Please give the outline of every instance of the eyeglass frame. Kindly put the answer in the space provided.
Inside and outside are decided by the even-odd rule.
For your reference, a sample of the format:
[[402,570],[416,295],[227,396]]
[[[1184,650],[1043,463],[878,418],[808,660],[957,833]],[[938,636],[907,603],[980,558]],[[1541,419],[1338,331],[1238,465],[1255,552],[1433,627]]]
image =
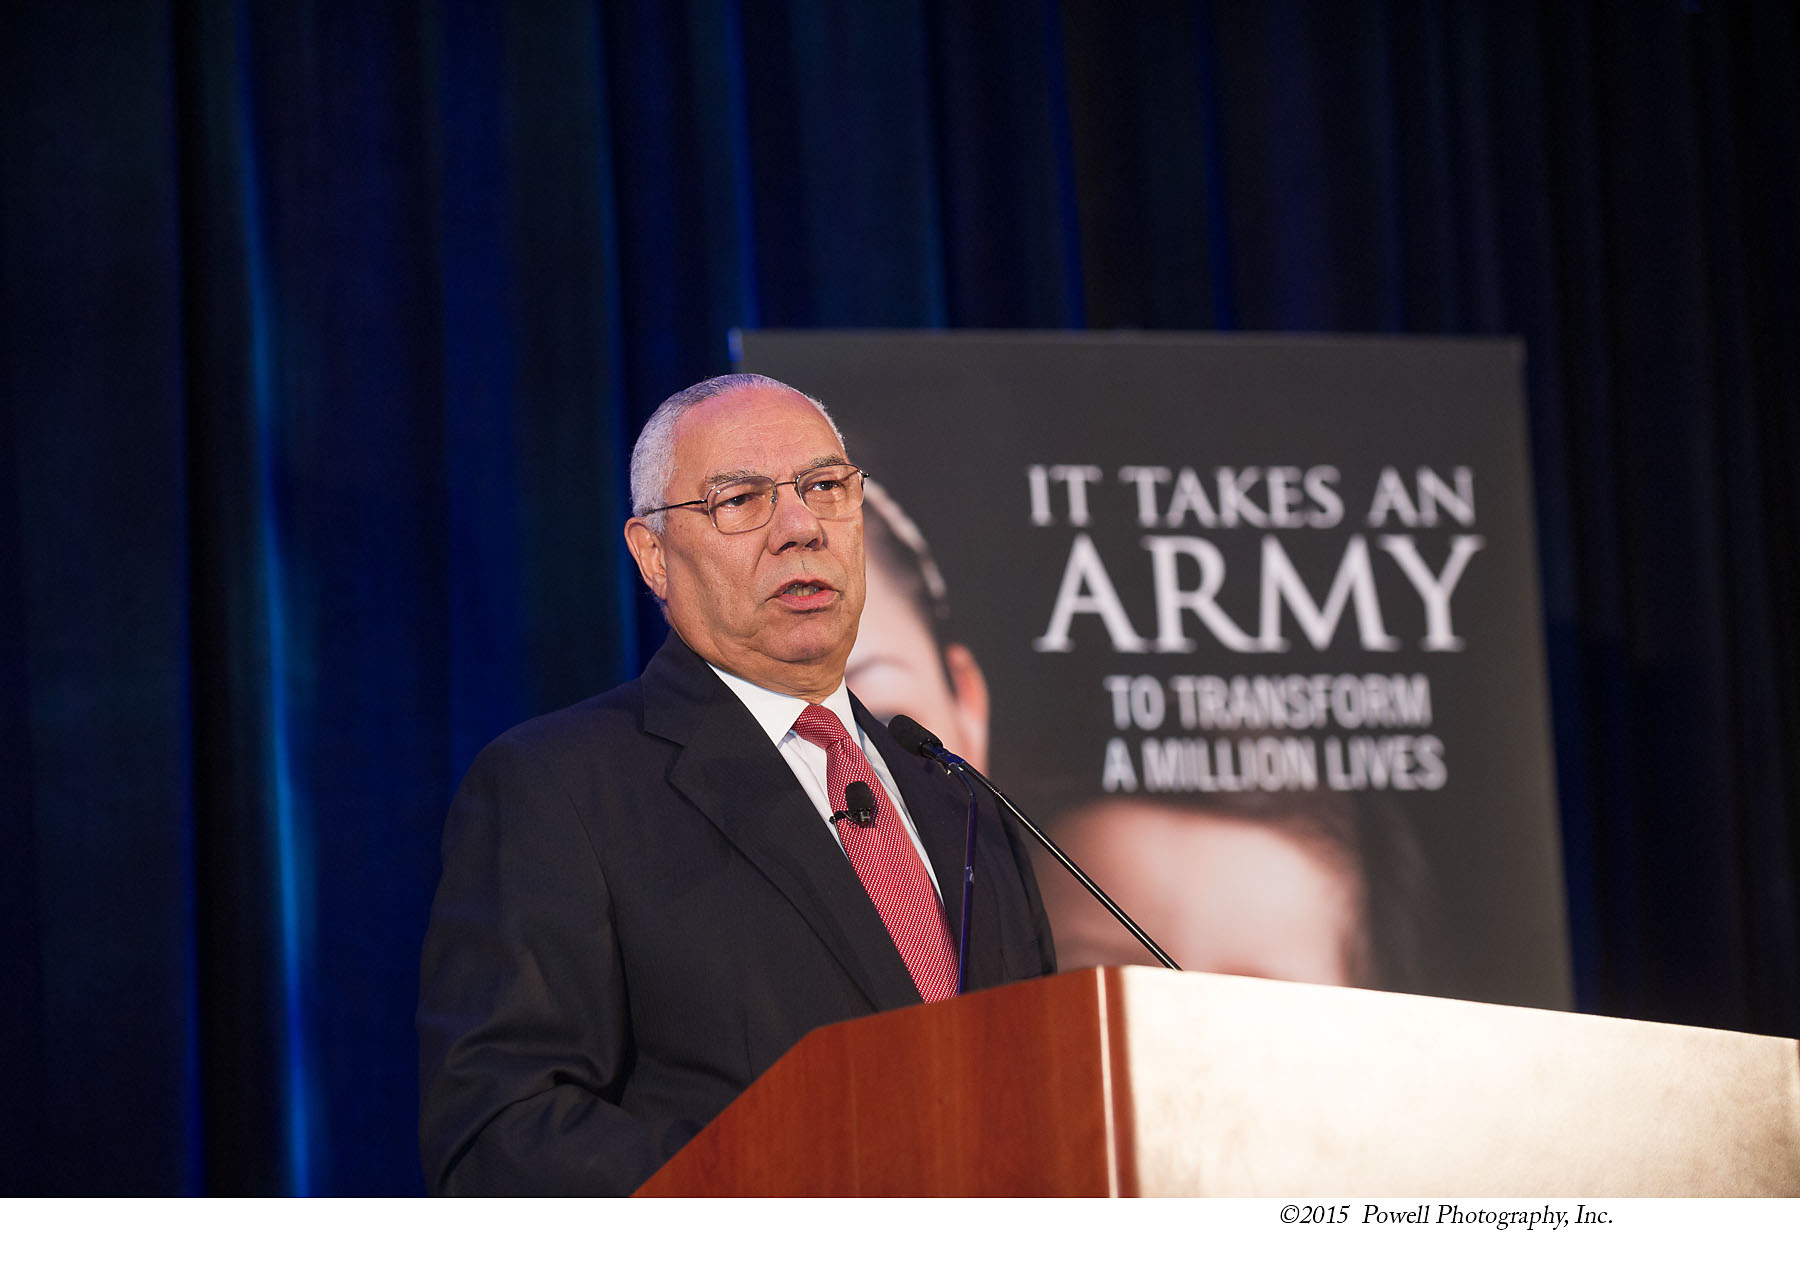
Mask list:
[[847,461],[818,465],[796,474],[794,478],[783,481],[770,480],[768,517],[760,523],[734,531],[726,531],[718,527],[715,509],[710,506],[713,498],[720,490],[739,482],[762,479],[762,475],[750,475],[727,478],[711,486],[704,497],[644,510],[637,516],[648,517],[657,513],[685,508],[693,508],[706,513],[716,532],[723,534],[746,534],[765,527],[772,521],[778,500],[778,491],[781,486],[793,486],[801,504],[816,517],[821,516],[808,505],[798,489],[801,481],[815,474],[832,469],[848,468],[862,479],[858,486],[859,500],[857,506],[848,513],[820,520],[838,520],[860,510],[866,499],[866,482],[871,475],[868,470]]

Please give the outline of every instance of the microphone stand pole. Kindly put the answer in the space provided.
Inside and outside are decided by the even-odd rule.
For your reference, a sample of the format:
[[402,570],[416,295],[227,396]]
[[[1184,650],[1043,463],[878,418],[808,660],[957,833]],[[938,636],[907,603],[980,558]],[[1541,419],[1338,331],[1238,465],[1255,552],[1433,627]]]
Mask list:
[[[1084,888],[1166,968],[1180,972],[1180,966],[1062,850],[980,771],[958,756],[944,748],[936,737],[909,717],[897,715],[888,726],[900,743],[936,761],[968,786],[971,778],[980,783]],[[973,873],[974,815],[974,792],[971,785],[968,858],[965,868],[964,906],[964,959],[967,951],[966,938]]]

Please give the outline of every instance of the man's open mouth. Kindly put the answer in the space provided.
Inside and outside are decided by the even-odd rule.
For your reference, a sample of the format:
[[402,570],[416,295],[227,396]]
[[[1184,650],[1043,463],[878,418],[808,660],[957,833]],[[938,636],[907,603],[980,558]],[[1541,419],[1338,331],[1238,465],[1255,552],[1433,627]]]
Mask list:
[[784,595],[803,596],[811,596],[823,590],[821,585],[815,583],[797,582],[784,589]]

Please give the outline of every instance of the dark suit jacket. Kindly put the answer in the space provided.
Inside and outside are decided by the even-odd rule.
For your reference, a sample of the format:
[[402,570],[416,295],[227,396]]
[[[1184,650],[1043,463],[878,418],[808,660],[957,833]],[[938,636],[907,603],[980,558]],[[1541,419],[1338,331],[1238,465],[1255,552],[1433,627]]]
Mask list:
[[[481,752],[458,791],[445,828],[442,875],[424,947],[418,1024],[421,1038],[421,1149],[429,1188],[440,1193],[629,1193],[811,1028],[920,1001],[904,964],[849,862],[786,763],[747,710],[702,660],[672,635],[638,681],[511,730]],[[1051,936],[1024,848],[985,800],[980,820],[969,984],[976,989],[1055,971]],[[934,764],[903,752],[858,702],[855,714],[891,769],[935,868],[953,934],[958,937],[967,794]]]

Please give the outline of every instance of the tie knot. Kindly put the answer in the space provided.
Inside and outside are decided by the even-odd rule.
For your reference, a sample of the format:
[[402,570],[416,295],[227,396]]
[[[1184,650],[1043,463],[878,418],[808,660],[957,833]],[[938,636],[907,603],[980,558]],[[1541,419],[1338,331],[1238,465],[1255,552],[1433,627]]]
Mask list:
[[811,704],[803,710],[793,726],[795,732],[802,738],[824,749],[850,741],[850,737],[837,714],[821,705]]

